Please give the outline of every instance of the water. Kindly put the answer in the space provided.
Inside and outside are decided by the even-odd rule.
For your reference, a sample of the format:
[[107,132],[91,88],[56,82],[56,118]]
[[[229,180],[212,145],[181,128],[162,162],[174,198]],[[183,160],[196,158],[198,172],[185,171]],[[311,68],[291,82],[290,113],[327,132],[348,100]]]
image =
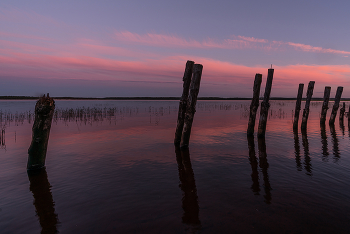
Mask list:
[[350,132],[345,118],[345,128],[337,120],[334,128],[320,128],[319,119],[322,102],[312,102],[310,112],[307,133],[292,133],[292,120],[295,101],[272,101],[268,120],[265,140],[247,139],[246,134],[250,101],[198,101],[188,152],[175,149],[173,142],[179,101],[56,101],[56,110],[51,130],[46,162],[46,171],[38,175],[28,175],[26,169],[27,151],[31,141],[31,131],[35,101],[0,101],[0,126],[4,131],[0,147],[0,233],[51,233],[57,231],[61,233],[347,233],[350,229]]

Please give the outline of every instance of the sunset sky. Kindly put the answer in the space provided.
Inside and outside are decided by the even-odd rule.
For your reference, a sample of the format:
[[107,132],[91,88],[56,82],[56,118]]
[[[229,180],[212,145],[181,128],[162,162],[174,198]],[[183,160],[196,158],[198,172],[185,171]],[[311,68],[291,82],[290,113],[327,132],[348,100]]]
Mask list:
[[337,86],[344,86],[343,97],[350,97],[350,32],[349,28],[350,16],[350,1],[300,0],[282,0],[206,1],[185,0],[169,1],[152,0],[142,1],[82,0],[78,1],[10,0],[1,0],[0,5],[0,96],[9,95],[20,95],[35,96],[49,92],[52,96],[97,97],[153,96],[180,97],[182,92],[182,77],[187,59],[203,64],[203,73],[199,97],[251,97],[255,73],[263,73],[262,96],[268,69],[272,64],[275,71],[271,97],[296,97],[299,82],[306,86],[310,80],[315,81],[314,97],[322,97],[325,85],[332,87],[331,97],[334,97]]

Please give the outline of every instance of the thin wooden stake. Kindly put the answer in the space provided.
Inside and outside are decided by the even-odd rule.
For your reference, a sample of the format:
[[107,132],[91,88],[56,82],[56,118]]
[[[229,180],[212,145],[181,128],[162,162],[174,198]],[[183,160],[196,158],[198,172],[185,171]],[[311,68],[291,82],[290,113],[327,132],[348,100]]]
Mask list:
[[299,115],[301,107],[302,94],[303,92],[304,84],[300,83],[299,86],[298,91],[296,104],[295,111],[293,126],[293,129],[297,129],[298,125]]
[[328,106],[330,95],[331,87],[327,86],[326,85],[324,92],[323,103],[321,112],[320,123],[323,124],[324,124],[326,120],[326,116],[328,108]]
[[309,108],[311,100],[313,93],[313,92],[315,81],[310,81],[308,85],[307,96],[306,102],[305,105],[303,112],[302,122],[301,127],[302,130],[306,130],[307,126],[307,122],[309,114]]
[[175,145],[180,145],[183,128],[184,124],[184,120],[187,106],[187,103],[189,91],[193,69],[194,62],[189,60],[188,60],[186,64],[186,66],[183,78],[183,92],[180,100],[179,107],[177,123],[174,142]]
[[262,79],[262,74],[256,74],[255,77],[253,89],[253,96],[252,101],[250,107],[250,113],[248,125],[247,134],[248,136],[252,136],[254,134],[254,130],[256,117],[257,110],[259,106],[259,98],[260,90]]
[[30,146],[28,150],[28,159],[27,170],[41,169],[45,166],[45,162],[48,143],[51,125],[55,107],[55,103],[53,99],[49,97],[48,93],[46,98],[45,95],[38,100],[35,107],[35,119],[32,130],[32,141]]
[[186,111],[183,130],[182,135],[180,147],[183,148],[188,147],[191,131],[194,115],[196,111],[196,106],[197,98],[199,91],[202,72],[203,66],[200,64],[195,64],[193,68],[193,75],[190,86],[190,90],[188,98]]
[[267,78],[265,90],[263,102],[261,104],[261,109],[259,122],[258,131],[258,137],[264,137],[265,135],[267,118],[268,116],[268,111],[270,106],[269,102],[272,85],[273,76],[274,72],[274,69],[268,69],[268,76]]
[[335,98],[334,103],[332,110],[331,116],[330,117],[329,124],[332,125],[334,124],[337,113],[339,106],[340,101],[343,90],[343,87],[339,86],[337,89]]

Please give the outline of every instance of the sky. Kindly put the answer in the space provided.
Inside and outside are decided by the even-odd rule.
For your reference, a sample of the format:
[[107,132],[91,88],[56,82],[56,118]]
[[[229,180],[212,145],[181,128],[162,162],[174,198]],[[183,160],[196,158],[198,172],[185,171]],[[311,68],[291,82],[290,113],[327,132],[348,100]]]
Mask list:
[[244,0],[240,1],[220,0],[215,1],[179,0],[175,1],[157,0],[138,1],[86,0],[55,1],[39,0],[1,0],[0,5],[0,96],[10,95],[37,96],[48,92],[55,97],[69,96],[74,97],[180,97],[182,93],[182,79],[187,59],[203,65],[202,78],[199,97],[252,97],[255,73],[260,73],[264,76],[260,94],[263,95],[268,68],[275,68],[271,97],[296,97],[299,83],[305,83],[304,92],[305,97],[308,81],[315,81],[314,97],[323,97],[324,86],[332,86],[331,97],[334,97],[338,86],[344,86],[343,97],[350,97],[350,31],[348,25],[350,21],[350,1],[300,0]]

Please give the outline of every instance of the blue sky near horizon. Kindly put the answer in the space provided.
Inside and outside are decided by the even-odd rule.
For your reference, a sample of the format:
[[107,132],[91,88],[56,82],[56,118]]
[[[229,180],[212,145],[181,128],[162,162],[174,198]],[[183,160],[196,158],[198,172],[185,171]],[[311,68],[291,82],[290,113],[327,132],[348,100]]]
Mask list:
[[332,96],[338,86],[344,86],[343,97],[350,97],[350,46],[349,42],[350,34],[348,29],[350,1],[259,1],[255,0],[241,1],[81,1],[14,1],[2,0],[0,6],[0,95],[33,95],[50,92],[52,96],[79,96],[94,97],[117,96],[181,96],[182,78],[186,60],[191,60],[204,65],[200,96],[237,97],[251,97],[255,73],[263,73],[263,84],[271,63],[276,68],[271,96],[295,97],[299,83],[307,83],[311,80],[316,80],[314,97],[322,97],[324,86],[332,86]]

